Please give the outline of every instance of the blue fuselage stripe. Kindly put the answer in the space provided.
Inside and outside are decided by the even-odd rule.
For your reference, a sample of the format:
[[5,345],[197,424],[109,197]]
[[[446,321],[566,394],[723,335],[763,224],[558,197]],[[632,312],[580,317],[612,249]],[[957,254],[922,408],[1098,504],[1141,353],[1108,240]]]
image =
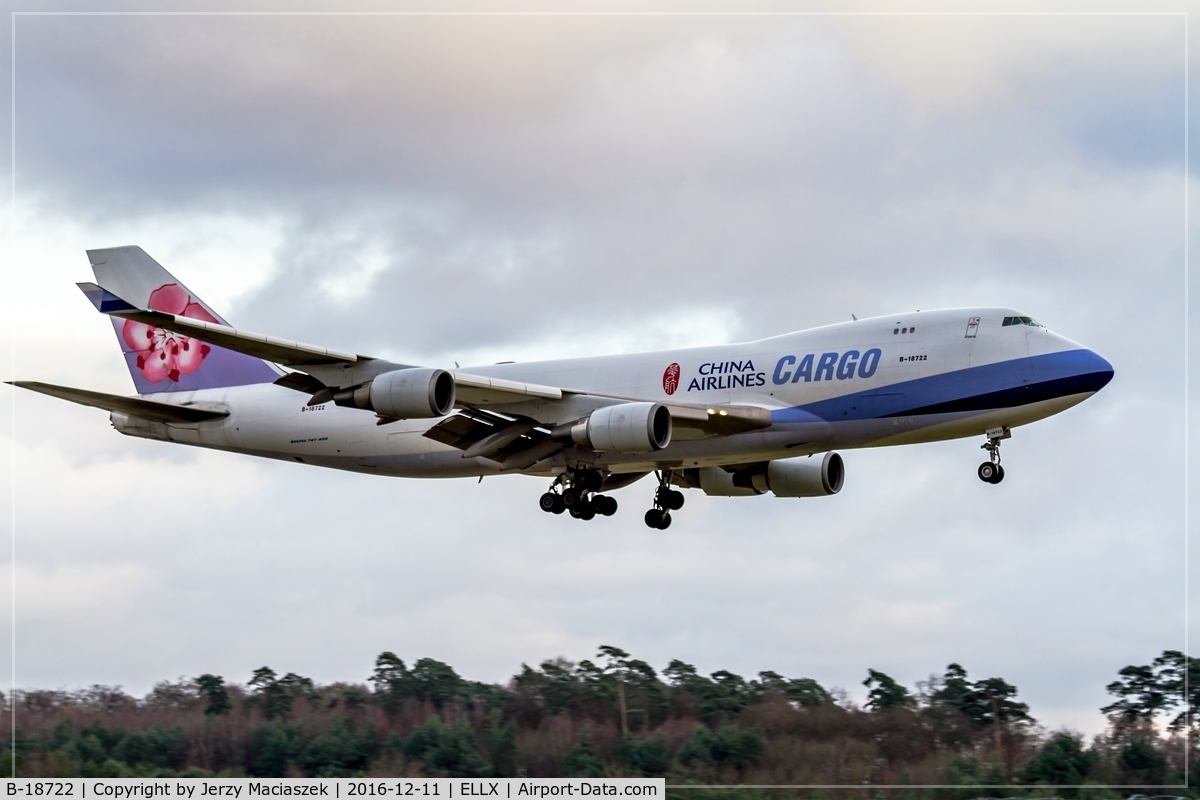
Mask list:
[[841,421],[1002,409],[1098,390],[1113,378],[1113,367],[1104,359],[1088,349],[1077,349],[984,365],[906,381],[772,412],[772,421],[778,423],[822,421]]

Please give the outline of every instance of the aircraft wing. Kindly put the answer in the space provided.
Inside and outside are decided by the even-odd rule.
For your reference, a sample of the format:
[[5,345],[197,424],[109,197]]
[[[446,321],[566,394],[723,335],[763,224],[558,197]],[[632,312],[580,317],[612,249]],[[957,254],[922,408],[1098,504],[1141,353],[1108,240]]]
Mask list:
[[79,287],[101,312],[110,316],[132,320],[199,339],[205,342],[287,366],[300,365],[327,365],[354,363],[365,357],[359,355],[243,331],[227,326],[174,314],[136,307],[94,283],[78,283]]
[[[277,363],[294,370],[275,381],[281,385],[311,394],[316,403],[332,398],[332,390],[356,386],[385,372],[412,366],[371,357],[248,332],[225,325],[134,306],[111,292],[93,283],[79,283],[79,287],[100,311],[110,316],[131,320],[196,338],[208,343]],[[488,406],[509,406],[528,401],[557,401],[568,395],[586,395],[591,393],[564,388],[476,375],[457,370],[451,373],[456,385],[456,405],[474,410]],[[723,436],[770,426],[770,410],[754,406],[706,406],[678,403],[666,403],[674,423],[686,437]],[[603,395],[603,399],[618,402],[638,399]],[[527,444],[531,434],[524,433],[518,438]]]
[[10,381],[12,385],[84,405],[164,423],[193,423],[222,418],[229,415],[228,411],[164,403],[140,398],[115,395],[31,381]]
[[[111,292],[93,283],[79,283],[79,287],[100,312],[110,316],[130,320],[195,338],[213,345],[267,360],[295,370],[279,379],[276,383],[313,395],[322,390],[354,386],[385,372],[412,366],[366,356],[245,331],[221,324],[134,306]],[[513,403],[528,399],[562,399],[563,391],[559,388],[473,375],[456,371],[453,375],[460,404],[466,406]]]

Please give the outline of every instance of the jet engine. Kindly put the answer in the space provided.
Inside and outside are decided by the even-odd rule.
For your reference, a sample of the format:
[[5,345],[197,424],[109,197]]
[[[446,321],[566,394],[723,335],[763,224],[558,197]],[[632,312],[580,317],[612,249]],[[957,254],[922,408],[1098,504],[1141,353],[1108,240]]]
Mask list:
[[669,410],[663,404],[648,402],[614,404],[595,410],[587,417],[564,427],[575,444],[589,447],[602,452],[638,453],[664,449],[669,445],[673,428]]
[[372,410],[383,417],[398,419],[429,418],[447,416],[453,410],[455,399],[455,383],[452,375],[445,370],[426,368],[411,368],[382,373],[363,385],[334,392],[333,403],[342,406]]
[[731,473],[719,467],[700,468],[696,471],[695,481],[690,479],[692,470],[684,471],[689,484],[697,484],[709,496],[746,496],[759,495],[769,491],[779,497],[806,497],[825,496],[838,493],[842,487],[845,473],[843,460],[837,453],[829,452],[822,459],[804,458],[777,460],[748,466]]
[[773,494],[779,497],[810,497],[831,495],[839,492],[843,485],[845,472],[843,460],[839,454],[830,451],[820,460],[813,458],[803,458],[768,461],[766,474],[768,487]]

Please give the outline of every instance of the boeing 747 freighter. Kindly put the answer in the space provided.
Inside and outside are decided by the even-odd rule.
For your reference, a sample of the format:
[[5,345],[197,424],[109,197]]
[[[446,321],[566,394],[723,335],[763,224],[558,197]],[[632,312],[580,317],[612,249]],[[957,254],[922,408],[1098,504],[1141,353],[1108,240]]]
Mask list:
[[685,501],[680,488],[698,489],[709,495],[811,497],[837,494],[844,482],[844,464],[835,451],[981,436],[988,458],[976,470],[980,479],[996,485],[1004,478],[999,446],[1012,429],[1064,411],[1090,397],[1113,379],[1113,368],[1104,358],[1011,308],[969,308],[905,313],[835,324],[746,343],[666,351],[448,369],[407,364],[256,334],[234,328],[138,246],[87,251],[97,282],[78,284],[99,311],[111,317],[138,394],[127,397],[21,380],[14,385],[110,412],[111,424],[123,434],[346,470],[411,478],[472,477],[513,473],[545,476],[551,484],[539,500],[542,510],[586,520],[615,513],[618,503],[609,493],[654,472],[658,485],[645,524],[665,530]]

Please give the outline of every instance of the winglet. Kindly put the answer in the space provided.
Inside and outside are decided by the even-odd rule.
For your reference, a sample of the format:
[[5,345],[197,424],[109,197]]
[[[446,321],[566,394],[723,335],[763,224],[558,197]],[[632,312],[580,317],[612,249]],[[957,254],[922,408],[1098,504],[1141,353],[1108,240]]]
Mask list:
[[76,284],[99,312],[107,314],[119,311],[134,311],[140,309],[96,284],[88,282],[82,282]]

